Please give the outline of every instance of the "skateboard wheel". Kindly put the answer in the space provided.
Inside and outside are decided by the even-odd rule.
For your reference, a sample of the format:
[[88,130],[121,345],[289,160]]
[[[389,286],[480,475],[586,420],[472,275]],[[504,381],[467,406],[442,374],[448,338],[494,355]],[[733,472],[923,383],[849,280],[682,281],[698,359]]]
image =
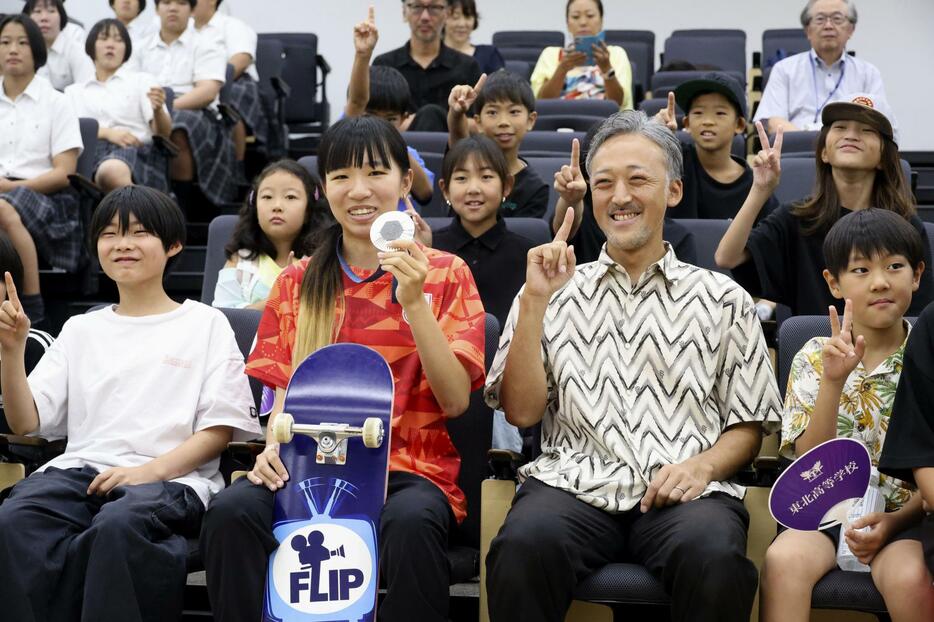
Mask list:
[[382,421],[379,418],[371,417],[365,419],[364,423],[362,436],[365,447],[370,448],[377,448],[381,446],[384,438],[384,430]]
[[291,414],[283,412],[277,415],[273,423],[273,436],[276,442],[281,443],[287,443],[291,441],[293,437],[293,430],[294,419]]

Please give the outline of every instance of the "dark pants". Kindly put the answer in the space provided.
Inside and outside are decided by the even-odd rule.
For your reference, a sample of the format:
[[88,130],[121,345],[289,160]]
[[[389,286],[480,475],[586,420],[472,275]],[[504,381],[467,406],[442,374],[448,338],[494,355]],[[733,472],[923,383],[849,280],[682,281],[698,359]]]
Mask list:
[[[424,478],[410,473],[391,472],[389,476],[388,497],[382,513],[380,529],[380,569],[388,590],[379,609],[379,621],[386,622],[417,620],[427,622],[447,620],[450,570],[447,554],[449,532],[453,522],[453,516],[446,498],[439,488]],[[253,485],[246,478],[242,478],[214,498],[205,516],[201,539],[201,550],[206,570],[208,591],[215,620],[219,622],[256,622],[262,615],[268,555],[279,546],[271,531],[274,494],[265,487]]]
[[187,537],[197,535],[204,504],[188,486],[167,482],[118,487],[103,498],[86,492],[97,471],[88,468],[63,470],[52,468],[18,482],[0,508],[0,618],[20,622],[56,621],[111,622],[162,621],[180,618],[186,579]]
[[705,498],[642,514],[638,508],[615,516],[577,500],[574,496],[530,478],[523,484],[501,530],[492,543],[486,562],[490,617],[493,622],[562,621],[571,603],[576,584],[607,563],[626,561],[642,564],[661,582],[672,598],[672,619],[678,621],[748,621],[757,585],[756,567],[745,556],[748,515],[741,501],[720,493]]

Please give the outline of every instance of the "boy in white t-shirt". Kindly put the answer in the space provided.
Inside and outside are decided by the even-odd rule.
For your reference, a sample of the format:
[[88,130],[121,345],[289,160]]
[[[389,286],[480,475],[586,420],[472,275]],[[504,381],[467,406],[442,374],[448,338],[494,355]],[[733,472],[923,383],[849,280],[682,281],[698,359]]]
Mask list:
[[172,620],[180,617],[186,576],[187,538],[197,536],[202,515],[211,496],[224,486],[218,470],[219,455],[234,436],[248,438],[260,432],[240,350],[222,312],[192,300],[177,304],[163,290],[164,269],[181,251],[186,227],[180,210],[168,196],[147,187],[132,186],[111,192],[96,210],[89,228],[103,271],[118,284],[119,304],[69,319],[59,337],[27,379],[23,364],[23,348],[29,325],[8,272],[5,276],[8,298],[0,307],[0,372],[7,422],[15,433],[69,438],[65,452],[15,486],[0,508],[0,594],[8,619],[26,622],[37,620]]

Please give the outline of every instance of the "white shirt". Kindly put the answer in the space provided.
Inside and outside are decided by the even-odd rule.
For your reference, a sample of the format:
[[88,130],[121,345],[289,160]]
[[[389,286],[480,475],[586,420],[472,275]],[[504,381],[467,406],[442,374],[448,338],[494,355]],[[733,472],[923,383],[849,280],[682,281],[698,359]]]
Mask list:
[[[665,464],[680,463],[711,448],[727,428],[737,423],[760,422],[767,430],[778,430],[782,405],[764,337],[751,297],[729,277],[678,261],[671,248],[634,283],[624,269],[610,258],[604,249],[597,261],[578,266],[569,283],[552,296],[545,314],[541,345],[548,392],[541,433],[542,455],[519,471],[522,479],[530,477],[575,495],[579,500],[614,514],[636,507],[657,471]],[[486,383],[485,398],[490,407],[501,408],[500,393],[507,356],[519,313],[521,292],[514,302]],[[711,481],[703,495],[720,491],[741,499],[745,489],[729,481]]]
[[3,89],[4,78],[0,77],[0,177],[31,179],[52,170],[52,157],[72,149],[83,150],[78,118],[71,104],[63,94],[55,90],[46,78],[36,76],[14,102],[8,98]]
[[161,22],[157,16],[147,15],[140,14],[129,23],[126,27],[131,39],[134,49],[144,44],[146,40],[159,31]]
[[[227,319],[220,311],[189,299],[177,309],[166,313],[142,317],[127,317],[116,314],[112,307],[73,317],[66,322],[60,335],[28,377],[40,421],[36,434],[48,438],[68,437],[66,452],[42,467],[79,468],[88,465],[100,471],[113,467],[137,467],[180,446],[196,432],[214,426],[234,427],[234,439],[244,440],[254,437],[260,432],[241,353]],[[209,498],[224,486],[216,458],[174,481],[190,486],[207,507]]]
[[101,82],[95,78],[85,82],[71,85],[64,90],[79,117],[88,117],[97,119],[101,127],[122,129],[128,131],[145,143],[151,143],[153,134],[150,123],[154,116],[152,105],[148,97],[148,91],[158,84],[150,74],[135,72],[122,65],[106,82]]
[[63,91],[66,87],[73,83],[86,81],[94,77],[94,65],[90,58],[85,51],[83,43],[79,43],[69,35],[62,33],[56,39],[52,46],[48,50],[48,58],[46,64],[37,71],[37,75],[47,78],[57,90]]
[[211,38],[200,37],[190,24],[183,34],[170,44],[164,43],[158,30],[142,43],[139,50],[134,49],[129,63],[132,69],[153,75],[161,86],[172,88],[177,96],[191,91],[197,81],[214,80],[224,83],[226,79],[226,70],[227,62],[222,45]]
[[84,28],[76,23],[69,21],[61,31],[61,34],[65,34],[69,38],[76,42],[83,50],[86,42],[87,34]]
[[[246,53],[255,61],[258,37],[256,32],[241,20],[215,11],[214,16],[205,26],[198,30],[199,36],[216,37],[224,47],[227,61],[237,54]],[[258,81],[259,77],[254,62],[245,71],[254,81]]]
[[[857,57],[850,56],[845,52],[836,62],[829,66],[812,49],[783,59],[774,65],[754,119],[758,121],[774,117],[785,118],[802,130],[819,130],[822,126],[820,115],[823,108],[827,103],[845,100],[851,93],[864,93],[887,100],[881,74],[875,66]],[[897,125],[894,116],[890,120],[897,136]]]

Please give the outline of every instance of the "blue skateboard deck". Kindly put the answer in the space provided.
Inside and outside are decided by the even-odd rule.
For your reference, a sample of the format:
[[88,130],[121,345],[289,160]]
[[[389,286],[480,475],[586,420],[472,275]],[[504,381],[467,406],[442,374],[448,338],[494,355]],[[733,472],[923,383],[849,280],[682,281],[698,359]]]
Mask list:
[[[280,443],[280,456],[291,477],[275,495],[272,532],[281,545],[269,558],[263,620],[271,622],[369,622],[375,620],[378,574],[378,535],[380,518],[386,495],[394,386],[391,368],[378,352],[356,344],[332,344],[313,353],[297,367],[287,387],[283,413],[276,418],[275,428],[282,428],[290,415],[294,420],[292,441]],[[381,420],[384,435],[378,448],[367,447],[359,433],[368,417]],[[373,421],[368,421],[369,443],[374,443]],[[301,430],[302,426],[317,426],[317,431]],[[347,431],[350,425],[358,434]]]

